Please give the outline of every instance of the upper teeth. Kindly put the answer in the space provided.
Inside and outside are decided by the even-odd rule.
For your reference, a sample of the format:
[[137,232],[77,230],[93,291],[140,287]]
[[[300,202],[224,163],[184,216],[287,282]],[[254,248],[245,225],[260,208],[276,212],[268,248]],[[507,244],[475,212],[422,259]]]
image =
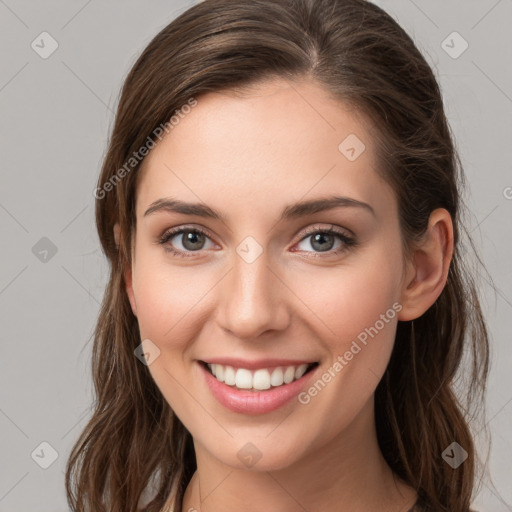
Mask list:
[[236,369],[231,366],[219,364],[208,364],[208,366],[217,380],[231,386],[235,386],[240,389],[249,389],[264,390],[268,389],[272,386],[277,387],[291,382],[303,376],[309,365],[303,364],[296,366],[279,367],[271,369],[260,369],[253,371],[247,369],[241,368]]

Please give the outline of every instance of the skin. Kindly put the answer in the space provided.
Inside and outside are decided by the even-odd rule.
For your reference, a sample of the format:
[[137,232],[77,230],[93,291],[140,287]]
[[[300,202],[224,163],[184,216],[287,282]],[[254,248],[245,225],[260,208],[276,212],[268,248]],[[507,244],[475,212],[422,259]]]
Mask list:
[[[453,231],[449,213],[441,208],[432,213],[426,235],[409,260],[404,260],[396,199],[392,188],[377,175],[371,123],[346,104],[334,100],[312,81],[267,80],[240,96],[232,92],[212,93],[199,97],[197,105],[144,159],[136,200],[137,225],[131,267],[125,271],[126,290],[139,324],[141,340],[149,338],[162,352],[148,369],[166,400],[193,436],[198,468],[186,491],[182,510],[207,512],[252,511],[286,512],[321,510],[325,512],[407,511],[417,499],[416,492],[393,474],[378,448],[373,410],[375,389],[388,364],[398,320],[416,319],[434,303],[444,287],[453,250]],[[235,356],[247,359],[288,357],[320,362],[319,376],[347,351],[358,335],[377,321],[396,302],[402,310],[305,406],[294,400],[272,413],[253,416],[228,411],[211,394],[196,362],[216,356]],[[281,212],[288,204],[334,194],[369,203],[376,215],[358,207],[337,208],[278,223]],[[176,257],[156,241],[167,229],[179,226],[204,227],[209,233],[201,250],[188,250],[189,258]],[[145,217],[144,213],[155,200],[170,196],[184,201],[205,203],[225,215],[225,221],[160,210]],[[345,234],[354,234],[358,244],[333,255],[343,243],[334,236],[330,251],[321,252],[305,228],[325,229],[333,225]],[[355,161],[349,161],[337,147],[352,132],[367,146]],[[253,236],[264,252],[249,264],[235,250],[247,236]],[[261,452],[261,459],[252,467],[245,466],[236,454],[249,441]],[[189,247],[181,234],[166,243],[186,252]]]

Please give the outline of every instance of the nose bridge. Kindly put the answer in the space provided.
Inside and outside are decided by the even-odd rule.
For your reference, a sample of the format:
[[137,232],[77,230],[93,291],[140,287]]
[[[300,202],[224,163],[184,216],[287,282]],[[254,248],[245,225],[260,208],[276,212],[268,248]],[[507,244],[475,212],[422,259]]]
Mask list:
[[240,244],[233,258],[233,267],[224,281],[221,292],[219,321],[221,326],[241,338],[250,338],[255,337],[268,330],[278,330],[286,328],[289,318],[283,290],[283,285],[273,269],[267,252],[252,240],[247,240]]

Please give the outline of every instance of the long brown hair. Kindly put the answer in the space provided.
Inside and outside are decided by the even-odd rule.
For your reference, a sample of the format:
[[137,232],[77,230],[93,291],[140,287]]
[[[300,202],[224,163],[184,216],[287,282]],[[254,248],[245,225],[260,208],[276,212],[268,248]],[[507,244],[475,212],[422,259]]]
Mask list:
[[[398,200],[405,255],[427,227],[430,213],[438,207],[447,208],[453,219],[455,248],[446,285],[436,303],[414,322],[399,322],[392,357],[375,394],[375,414],[378,439],[383,455],[394,472],[416,490],[433,511],[467,512],[474,493],[478,459],[469,425],[484,396],[489,356],[488,335],[471,270],[461,256],[474,248],[468,233],[464,241],[462,189],[465,180],[445,115],[440,90],[432,70],[405,31],[384,10],[364,0],[204,0],[183,13],[156,35],[134,64],[123,85],[112,133],[96,191],[96,221],[100,240],[110,265],[110,274],[94,336],[92,370],[96,397],[93,415],[71,451],[66,470],[66,491],[72,511],[159,512],[173,488],[177,491],[178,507],[196,465],[191,436],[164,399],[146,367],[133,355],[140,341],[137,321],[130,308],[122,273],[130,264],[132,235],[136,225],[135,198],[140,161],[128,163],[160,125],[170,127],[169,120],[186,104],[208,92],[247,86],[272,77],[314,80],[335,98],[353,105],[374,122],[382,175],[392,185]],[[468,453],[468,459],[455,470],[443,460],[442,453],[455,441]],[[117,247],[112,230],[116,222],[121,226],[121,243]],[[457,394],[454,387],[462,370],[467,374]]]

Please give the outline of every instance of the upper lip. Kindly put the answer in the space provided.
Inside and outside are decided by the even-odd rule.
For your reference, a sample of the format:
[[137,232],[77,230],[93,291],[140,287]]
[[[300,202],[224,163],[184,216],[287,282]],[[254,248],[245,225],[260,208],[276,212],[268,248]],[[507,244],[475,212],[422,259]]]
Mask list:
[[230,366],[237,368],[251,369],[270,368],[276,367],[299,366],[303,364],[311,364],[316,363],[316,361],[308,360],[278,359],[274,359],[268,358],[247,360],[239,358],[229,357],[214,357],[201,361],[210,364],[218,364]]

